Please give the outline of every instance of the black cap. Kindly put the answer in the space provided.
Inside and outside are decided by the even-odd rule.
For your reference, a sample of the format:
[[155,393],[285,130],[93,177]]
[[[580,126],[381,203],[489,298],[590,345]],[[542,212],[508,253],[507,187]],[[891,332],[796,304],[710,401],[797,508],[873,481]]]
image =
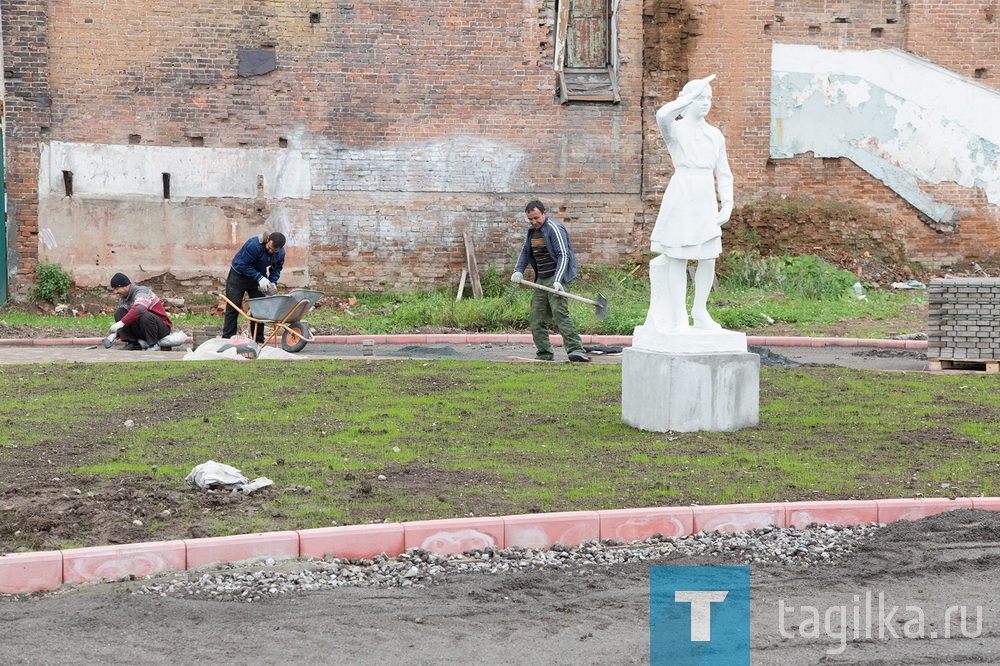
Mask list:
[[116,273],[111,279],[110,285],[112,288],[116,288],[130,285],[131,283],[128,277],[122,273]]

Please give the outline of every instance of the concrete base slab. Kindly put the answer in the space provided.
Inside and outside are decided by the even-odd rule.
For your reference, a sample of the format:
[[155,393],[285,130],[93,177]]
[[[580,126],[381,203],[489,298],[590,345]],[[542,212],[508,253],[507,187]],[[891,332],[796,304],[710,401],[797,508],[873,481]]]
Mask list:
[[745,333],[723,329],[717,330],[708,330],[688,326],[670,333],[663,333],[650,326],[641,325],[634,328],[631,347],[635,349],[677,354],[706,354],[747,352],[747,337]]
[[676,354],[629,348],[624,350],[622,361],[622,418],[625,423],[639,429],[656,432],[732,431],[757,425],[759,421],[759,356],[748,352],[700,354]]

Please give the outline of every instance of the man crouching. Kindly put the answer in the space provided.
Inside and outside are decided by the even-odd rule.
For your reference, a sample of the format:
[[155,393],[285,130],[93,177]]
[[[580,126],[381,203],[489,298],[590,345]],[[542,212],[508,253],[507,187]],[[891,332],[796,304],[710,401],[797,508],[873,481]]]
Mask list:
[[128,277],[121,273],[117,273],[111,278],[110,287],[121,298],[114,312],[115,323],[110,327],[109,334],[117,333],[118,338],[127,343],[120,349],[129,351],[144,350],[157,352],[160,348],[157,342],[171,333],[172,323],[161,301],[148,287],[133,285]]

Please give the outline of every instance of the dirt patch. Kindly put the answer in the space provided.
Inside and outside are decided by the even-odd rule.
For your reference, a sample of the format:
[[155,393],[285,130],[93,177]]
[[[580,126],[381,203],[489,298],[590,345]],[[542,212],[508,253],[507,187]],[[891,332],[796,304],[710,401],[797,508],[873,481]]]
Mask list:
[[814,254],[852,272],[864,281],[883,285],[922,277],[920,267],[912,264],[907,259],[904,240],[892,219],[864,206],[831,201],[780,199],[764,198],[736,210],[728,224],[723,227],[723,245],[728,248],[757,249],[765,254],[786,255]]
[[927,360],[926,353],[922,351],[914,350],[883,348],[870,348],[851,353],[853,355],[862,358],[907,358],[925,361]]

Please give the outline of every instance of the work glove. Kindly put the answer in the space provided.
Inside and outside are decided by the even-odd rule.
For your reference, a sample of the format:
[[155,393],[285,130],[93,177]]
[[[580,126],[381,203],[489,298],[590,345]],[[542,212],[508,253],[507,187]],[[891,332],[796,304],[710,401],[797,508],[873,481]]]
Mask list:
[[109,334],[114,334],[124,327],[124,323],[122,321],[118,321],[111,325],[109,330]]
[[271,283],[266,277],[262,276],[258,281],[259,289],[265,295],[270,293],[271,287]]
[[564,292],[565,290],[561,282],[556,281],[555,283],[554,281],[553,287],[556,291],[560,292]]
[[523,278],[523,273],[518,271],[513,273],[510,278],[513,283],[518,284],[522,282]]
[[277,294],[278,288],[277,290],[277,285],[274,283],[268,282],[269,288],[268,294],[273,295]]

